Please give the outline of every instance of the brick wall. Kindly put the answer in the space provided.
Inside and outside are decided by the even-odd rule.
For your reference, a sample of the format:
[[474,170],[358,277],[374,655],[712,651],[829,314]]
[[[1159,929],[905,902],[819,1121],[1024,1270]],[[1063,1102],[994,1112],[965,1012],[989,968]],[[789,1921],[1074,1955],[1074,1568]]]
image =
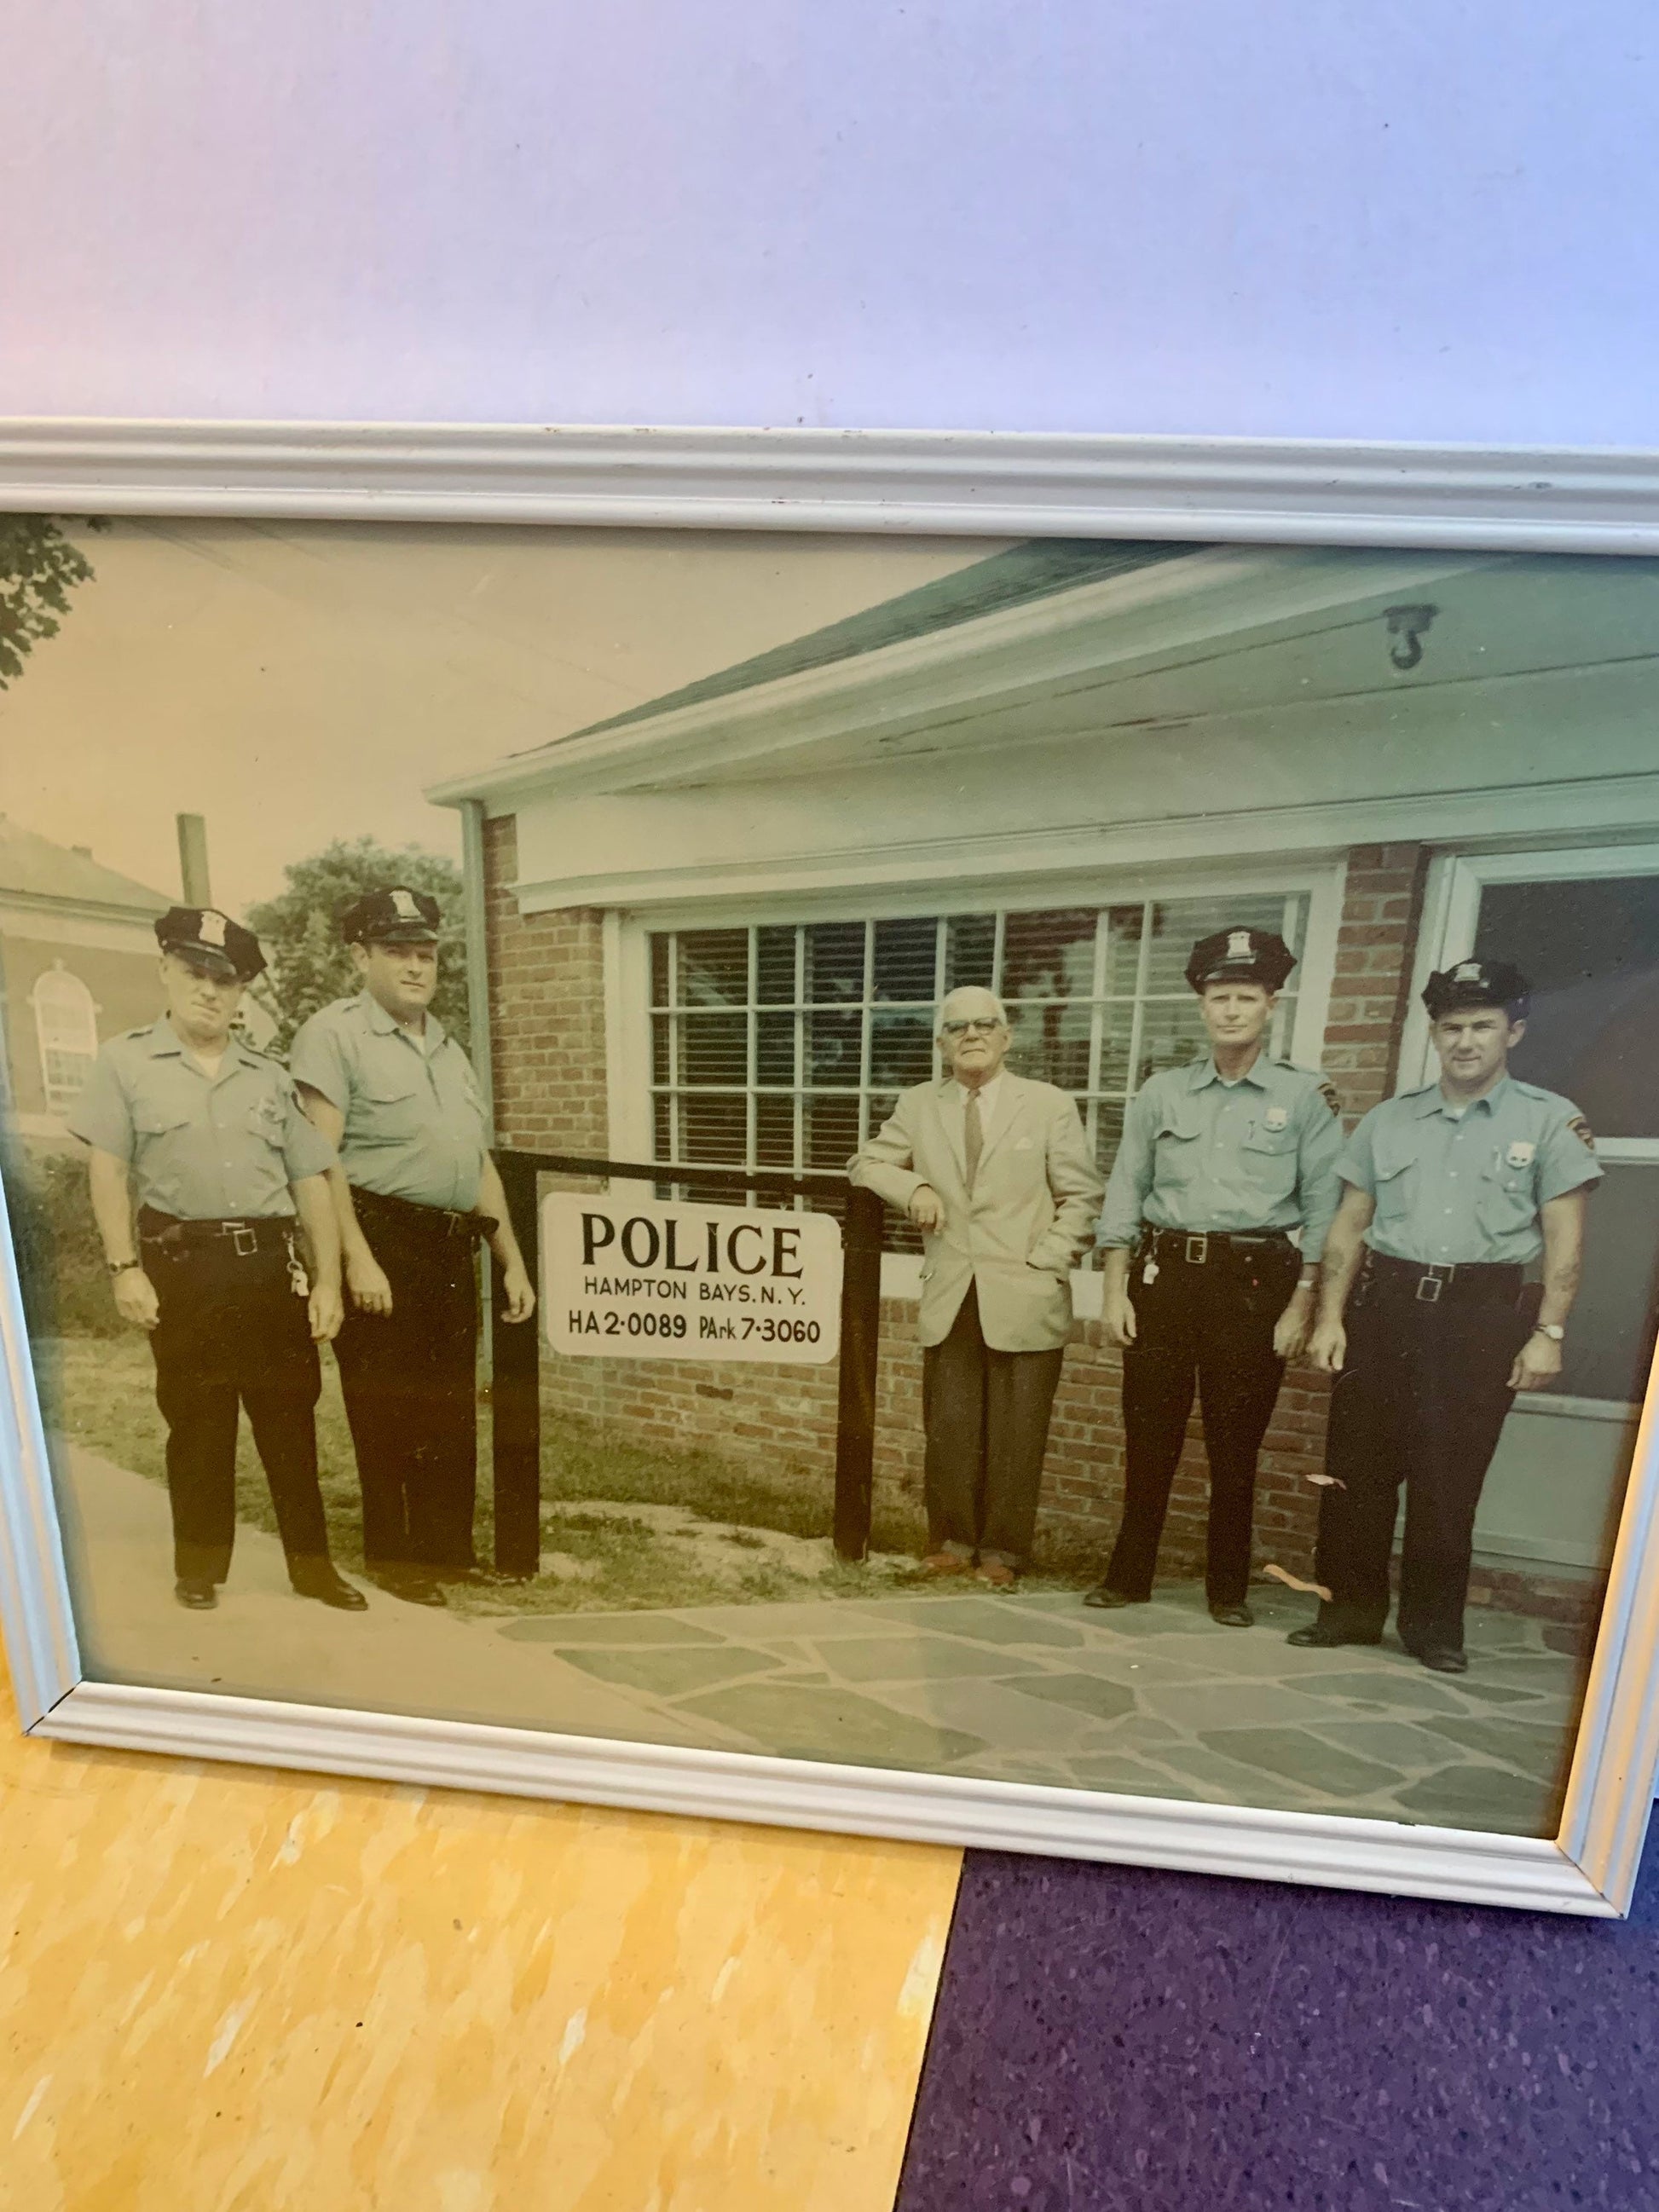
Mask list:
[[562,1150],[605,1157],[608,1147],[602,915],[599,909],[576,908],[520,917],[510,887],[517,876],[516,820],[504,816],[485,825],[485,896],[496,1129],[502,1146],[530,1150]]
[[[506,1140],[527,1148],[606,1151],[602,916],[588,908],[520,917],[509,889],[517,868],[514,824],[509,817],[489,823],[485,846],[498,1128]],[[826,1483],[834,1463],[835,1368],[723,1366],[716,1363],[547,1358],[543,1394],[550,1422],[565,1413],[616,1428],[634,1439],[764,1458]],[[1343,1097],[1350,1122],[1388,1094],[1394,1079],[1422,896],[1425,855],[1414,844],[1358,848],[1349,856],[1324,1066]],[[1076,1328],[1054,1410],[1039,1542],[1050,1557],[1103,1566],[1121,1498],[1121,1365],[1097,1323]],[[1257,1510],[1258,1558],[1310,1572],[1318,1492],[1304,1477],[1320,1468],[1328,1383],[1311,1372],[1294,1370],[1287,1377],[1263,1450]],[[921,1493],[921,1364],[911,1304],[883,1302],[877,1441],[877,1501],[914,1517]],[[1202,1569],[1206,1502],[1205,1460],[1195,1417],[1171,1502],[1160,1571],[1176,1575]]]
[[1341,1095],[1351,1123],[1392,1093],[1406,1012],[1427,866],[1427,852],[1419,844],[1356,847],[1349,854],[1322,1065]]

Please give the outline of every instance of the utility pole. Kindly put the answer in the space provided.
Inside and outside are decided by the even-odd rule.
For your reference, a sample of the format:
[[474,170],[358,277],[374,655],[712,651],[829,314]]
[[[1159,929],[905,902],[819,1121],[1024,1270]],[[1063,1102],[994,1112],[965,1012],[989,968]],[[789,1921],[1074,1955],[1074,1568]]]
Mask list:
[[183,903],[205,908],[212,904],[204,817],[198,814],[180,812],[176,818]]

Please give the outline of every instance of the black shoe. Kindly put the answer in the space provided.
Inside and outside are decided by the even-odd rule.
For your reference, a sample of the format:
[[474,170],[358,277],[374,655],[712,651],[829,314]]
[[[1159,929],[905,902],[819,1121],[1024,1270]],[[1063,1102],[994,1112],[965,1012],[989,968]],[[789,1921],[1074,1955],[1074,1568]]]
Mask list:
[[1285,1639],[1288,1644],[1299,1649],[1334,1649],[1347,1646],[1375,1646],[1382,1644],[1381,1632],[1375,1634],[1352,1634],[1331,1628],[1315,1622],[1289,1633]]
[[175,1598],[179,1604],[188,1609],[203,1610],[216,1609],[217,1603],[217,1589],[212,1581],[205,1578],[179,1577],[175,1581]]
[[289,1565],[291,1584],[295,1594],[343,1611],[362,1612],[368,1609],[368,1601],[360,1590],[340,1577],[330,1561],[294,1561]]
[[1082,1601],[1085,1605],[1103,1609],[1119,1609],[1138,1604],[1150,1602],[1146,1599],[1136,1599],[1120,1592],[1103,1582],[1085,1593]]
[[1439,1674],[1462,1675],[1468,1670],[1468,1655],[1462,1649],[1445,1648],[1425,1648],[1413,1654],[1425,1668]]
[[1230,1605],[1212,1604],[1209,1608],[1211,1620],[1219,1626],[1234,1628],[1247,1628],[1254,1625],[1254,1616],[1247,1603],[1242,1602]]
[[406,1566],[390,1565],[367,1570],[369,1578],[386,1595],[411,1604],[442,1608],[447,1604],[443,1590],[428,1573]]

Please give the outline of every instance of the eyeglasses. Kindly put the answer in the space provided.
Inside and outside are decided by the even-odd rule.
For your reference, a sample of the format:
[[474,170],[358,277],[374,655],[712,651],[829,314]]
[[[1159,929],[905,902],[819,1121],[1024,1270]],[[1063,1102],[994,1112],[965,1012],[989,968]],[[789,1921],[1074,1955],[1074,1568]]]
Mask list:
[[987,1017],[966,1020],[949,1021],[941,1024],[941,1034],[954,1040],[969,1035],[991,1035],[1006,1026],[1000,1018]]

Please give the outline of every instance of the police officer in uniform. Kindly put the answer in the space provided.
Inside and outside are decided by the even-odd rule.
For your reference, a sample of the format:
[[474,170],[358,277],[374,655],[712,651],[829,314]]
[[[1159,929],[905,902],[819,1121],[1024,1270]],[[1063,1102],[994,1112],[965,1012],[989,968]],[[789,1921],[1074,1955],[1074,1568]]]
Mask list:
[[1206,1590],[1212,1619],[1224,1626],[1246,1626],[1256,1461],[1287,1362],[1300,1352],[1313,1312],[1312,1285],[1338,1196],[1336,1164],[1342,1141],[1336,1094],[1322,1076],[1269,1060],[1263,1047],[1279,990],[1296,962],[1281,937],[1240,926],[1206,937],[1194,948],[1185,978],[1199,996],[1211,1049],[1194,1063],[1153,1075],[1130,1102],[1097,1238],[1105,1253],[1103,1312],[1108,1340],[1122,1351],[1126,1474],[1123,1516],[1105,1577],[1084,1602],[1109,1609],[1147,1601],[1171,1487],[1196,1389],[1211,1474]]
[[[91,1198],[121,1316],[150,1333],[159,1406],[167,1427],[167,1469],[173,1523],[176,1596],[187,1608],[211,1609],[229,1569],[235,1525],[234,1469],[240,1407],[246,1407],[272,1497],[294,1589],[341,1610],[362,1610],[367,1600],[332,1568],[319,1481],[314,1413],[321,1383],[317,1346],[340,1326],[340,1249],[325,1178],[333,1149],[301,1113],[291,1080],[278,1063],[231,1033],[242,989],[265,965],[255,937],[216,908],[174,907],[155,921],[165,1010],[155,1022],[105,1045],[70,1118],[72,1132],[89,1145]],[[311,1252],[308,1280],[296,1234],[296,1217]]]
[[1407,1507],[1397,1624],[1402,1643],[1428,1668],[1449,1674],[1467,1671],[1462,1626],[1475,1515],[1484,1480],[1516,1391],[1544,1388],[1562,1369],[1561,1345],[1578,1284],[1588,1195],[1601,1176],[1589,1128],[1570,1100],[1510,1076],[1507,1057],[1524,1032],[1528,999],[1526,979],[1508,962],[1468,959],[1431,976],[1423,994],[1442,1070],[1437,1082],[1379,1104],[1359,1122],[1339,1164],[1345,1190],[1328,1243],[1310,1360],[1334,1375],[1315,1574],[1331,1594],[1315,1621],[1287,1639],[1304,1649],[1379,1643],[1390,1604],[1389,1568],[1400,1484],[1406,1483]]
[[349,1304],[336,1347],[362,1490],[364,1556],[371,1577],[391,1593],[416,1603],[443,1604],[443,1583],[474,1575],[477,1304],[473,1253],[487,1239],[502,1270],[506,1320],[523,1322],[535,1301],[486,1141],[483,1103],[466,1054],[428,1009],[437,985],[440,908],[429,895],[398,885],[367,893],[349,904],[340,922],[362,990],[315,1013],[296,1034],[289,1061],[308,1115],[340,1155],[331,1180]]

